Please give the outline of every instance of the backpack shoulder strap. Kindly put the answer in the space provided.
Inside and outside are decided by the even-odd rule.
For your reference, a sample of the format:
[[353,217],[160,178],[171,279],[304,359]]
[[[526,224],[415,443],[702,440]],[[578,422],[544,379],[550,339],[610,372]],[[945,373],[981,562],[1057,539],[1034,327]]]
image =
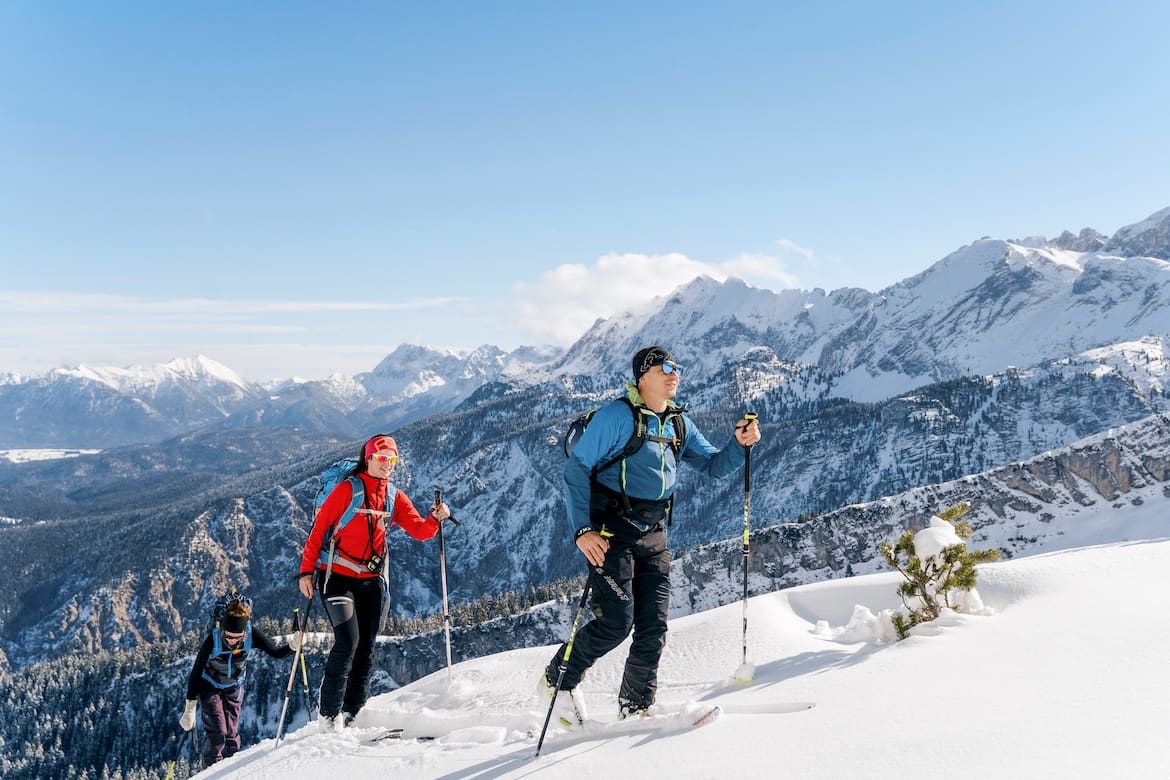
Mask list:
[[646,438],[647,432],[646,423],[636,406],[625,395],[620,398],[631,414],[633,423],[633,432],[621,451],[613,457],[595,466],[592,471],[593,476],[621,461],[630,457],[640,449]]
[[351,484],[352,495],[350,503],[346,509],[338,519],[332,531],[336,533],[340,532],[356,515],[358,510],[363,506],[365,499],[364,482],[356,475],[352,475],[345,480]]
[[[364,482],[355,474],[345,480],[351,484],[352,497],[350,503],[332,527],[326,530],[326,534],[318,560],[318,564],[325,566],[326,574],[321,589],[323,594],[331,576],[333,567],[337,557],[336,548],[338,535],[357,514],[358,510],[362,508],[365,500]],[[328,550],[324,549],[326,540],[328,544]]]
[[682,451],[685,446],[686,432],[685,416],[683,410],[680,409],[666,418],[673,422],[675,436],[669,442],[671,448],[674,453],[676,463],[680,463]]

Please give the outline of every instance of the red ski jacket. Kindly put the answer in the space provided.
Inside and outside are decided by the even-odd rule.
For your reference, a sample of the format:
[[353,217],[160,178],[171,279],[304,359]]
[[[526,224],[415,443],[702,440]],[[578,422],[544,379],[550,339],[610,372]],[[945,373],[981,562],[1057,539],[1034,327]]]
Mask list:
[[[386,557],[386,531],[391,523],[399,525],[412,537],[420,541],[428,540],[438,533],[439,523],[432,516],[421,517],[409,499],[403,492],[392,487],[387,480],[379,480],[365,473],[353,475],[360,478],[364,487],[365,497],[362,507],[377,512],[390,511],[389,515],[358,513],[336,535],[334,571],[359,578],[380,576],[381,569],[371,570],[365,566],[375,555]],[[348,478],[337,485],[321,506],[303,551],[299,573],[304,574],[327,569],[328,545],[325,540],[328,531],[336,526],[353,499],[353,486]],[[391,509],[386,510],[388,491],[394,491]]]

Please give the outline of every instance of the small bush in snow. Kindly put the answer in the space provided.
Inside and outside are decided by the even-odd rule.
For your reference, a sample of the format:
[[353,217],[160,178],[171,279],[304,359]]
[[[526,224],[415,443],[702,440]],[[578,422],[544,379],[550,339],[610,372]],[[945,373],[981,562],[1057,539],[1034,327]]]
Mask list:
[[953,590],[971,591],[976,585],[976,564],[998,559],[1000,554],[996,549],[970,551],[963,540],[971,538],[972,530],[968,522],[951,523],[969,511],[969,504],[960,504],[932,517],[930,525],[917,533],[906,531],[894,545],[884,540],[878,548],[889,565],[901,573],[906,581],[900,585],[898,592],[909,613],[909,618],[899,612],[891,616],[899,638],[904,640],[913,626],[937,619],[944,609],[958,609],[950,602]]

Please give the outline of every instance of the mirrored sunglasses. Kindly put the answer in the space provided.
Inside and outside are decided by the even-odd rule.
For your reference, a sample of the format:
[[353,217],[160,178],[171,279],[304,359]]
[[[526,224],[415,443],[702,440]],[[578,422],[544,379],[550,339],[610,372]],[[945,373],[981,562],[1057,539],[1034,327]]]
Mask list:
[[676,374],[681,377],[682,367],[675,363],[668,361],[661,364],[662,373],[667,375]]
[[245,634],[241,633],[224,632],[223,635],[224,639],[229,642],[234,642],[242,640]]
[[368,458],[370,461],[380,463],[387,463],[394,465],[397,460],[397,455],[392,455],[384,453],[376,453]]

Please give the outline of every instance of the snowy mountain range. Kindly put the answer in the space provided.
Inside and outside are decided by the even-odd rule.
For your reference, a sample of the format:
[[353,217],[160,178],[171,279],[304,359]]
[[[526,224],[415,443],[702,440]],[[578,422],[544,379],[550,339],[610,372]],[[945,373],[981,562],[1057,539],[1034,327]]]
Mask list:
[[372,429],[392,429],[416,419],[451,410],[484,386],[500,381],[512,387],[542,383],[560,377],[598,376],[609,387],[627,373],[627,357],[646,343],[667,342],[693,373],[713,374],[760,348],[760,360],[779,360],[784,382],[799,379],[804,399],[836,397],[865,402],[881,401],[924,384],[1030,366],[1097,348],[1170,333],[1170,207],[1106,238],[1088,228],[1050,240],[1037,237],[1013,240],[983,238],[953,252],[923,272],[876,293],[854,289],[771,292],[732,279],[722,283],[702,277],[639,310],[599,321],[565,352],[525,347],[506,353],[489,344],[464,355],[412,345],[400,346],[369,373],[309,382],[288,380],[263,386],[244,381],[235,372],[203,356],[154,367],[58,369],[40,377],[5,376],[0,382],[0,447],[107,447],[155,441],[206,427],[296,427],[357,437]]

